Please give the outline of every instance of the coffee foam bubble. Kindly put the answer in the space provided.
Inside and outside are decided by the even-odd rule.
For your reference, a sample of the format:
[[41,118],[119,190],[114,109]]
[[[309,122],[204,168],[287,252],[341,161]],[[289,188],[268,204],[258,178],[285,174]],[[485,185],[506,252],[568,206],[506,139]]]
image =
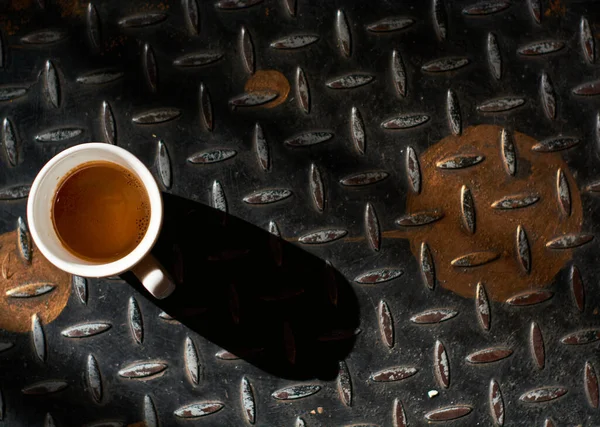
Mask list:
[[[148,202],[143,202],[137,207],[137,211],[141,211],[142,216],[136,220],[136,226],[137,230],[136,243],[140,243],[143,239],[147,231],[149,225],[150,219],[150,208]],[[134,186],[141,191],[145,192],[145,190],[140,184],[138,180],[134,178],[131,181],[131,185]]]

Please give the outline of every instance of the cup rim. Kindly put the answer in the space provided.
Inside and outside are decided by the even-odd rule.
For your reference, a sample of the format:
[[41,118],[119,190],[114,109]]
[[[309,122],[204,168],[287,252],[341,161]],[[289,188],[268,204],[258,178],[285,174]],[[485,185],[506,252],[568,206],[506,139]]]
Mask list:
[[[71,274],[86,277],[104,277],[117,275],[129,270],[141,261],[150,251],[157,239],[162,225],[163,215],[162,196],[154,177],[147,167],[133,154],[120,147],[101,142],[88,142],[71,147],[61,152],[48,161],[37,174],[32,185],[28,196],[27,211],[29,230],[33,240],[44,257],[58,268]],[[117,260],[108,263],[90,264],[68,262],[55,255],[45,244],[36,226],[34,208],[34,201],[40,185],[55,165],[65,158],[75,153],[89,149],[98,149],[110,152],[124,159],[129,164],[126,168],[132,170],[138,177],[142,183],[148,195],[150,202],[150,219],[147,231],[141,242],[127,255]]]

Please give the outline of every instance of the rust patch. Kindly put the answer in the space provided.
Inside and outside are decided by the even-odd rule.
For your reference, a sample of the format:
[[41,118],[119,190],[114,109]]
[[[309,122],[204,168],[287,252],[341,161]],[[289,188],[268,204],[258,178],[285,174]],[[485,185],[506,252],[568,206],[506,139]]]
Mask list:
[[108,39],[104,44],[104,51],[100,53],[103,55],[116,49],[119,49],[124,46],[128,39],[129,38],[125,35],[121,35]]
[[[23,13],[34,6],[33,0],[9,0],[7,4],[2,11],[7,13],[0,13],[0,30],[11,36],[14,35],[20,31],[21,27],[30,22],[31,18],[31,13]],[[19,12],[17,13],[9,13],[11,12]]]
[[61,17],[78,17],[83,16],[86,10],[87,6],[89,2],[82,0],[57,0],[56,2],[61,11]]
[[[483,282],[489,297],[496,301],[505,301],[516,294],[548,287],[562,267],[571,259],[573,249],[553,250],[546,247],[547,242],[560,235],[580,232],[583,218],[582,205],[578,188],[571,172],[559,153],[540,153],[530,150],[538,141],[522,133],[514,132],[513,138],[516,150],[516,171],[514,177],[506,173],[501,154],[500,136],[502,128],[498,126],[482,125],[466,129],[462,136],[446,137],[419,156],[422,174],[422,194],[408,193],[405,212],[410,213],[441,209],[445,215],[436,222],[419,227],[407,227],[382,233],[385,238],[408,238],[413,255],[418,261],[422,242],[427,242],[433,257],[437,279],[440,285],[464,297],[475,297],[477,282]],[[465,169],[443,170],[436,167],[438,160],[469,151],[476,150],[486,158],[481,163]],[[461,223],[461,189],[467,183],[473,195],[476,217],[476,230],[474,234],[466,233]],[[536,193],[541,197],[537,203],[518,209],[493,209],[493,203],[507,196],[522,193]],[[531,269],[529,275],[519,265],[515,234],[519,225],[526,227],[531,253]],[[459,268],[452,265],[452,261],[464,255],[483,251],[492,251],[500,255],[494,262],[468,268]],[[556,172],[562,170],[571,190],[572,213],[567,217],[562,215],[556,193]]]
[[[29,23],[32,17],[28,14],[24,14],[16,16],[11,21],[10,14],[0,14],[0,30],[4,31],[6,34],[11,36],[16,34],[20,31],[21,27]],[[18,44],[12,47],[20,47]]]
[[247,81],[244,88],[245,92],[270,91],[275,91],[278,95],[275,99],[259,107],[260,108],[272,108],[284,103],[289,94],[290,88],[289,80],[280,72],[275,70],[258,70]]
[[11,0],[13,1],[9,1],[9,10],[16,11],[21,11],[29,8],[32,6],[33,0]]
[[[31,330],[31,316],[37,313],[43,324],[49,323],[57,317],[65,307],[71,291],[71,275],[55,267],[41,255],[32,241],[32,257],[31,264],[27,264],[20,255],[17,246],[17,232],[10,232],[0,235],[0,259],[2,263],[0,279],[0,329],[16,332],[26,332]],[[24,298],[13,298],[6,292],[17,287],[32,283],[50,283],[56,287],[50,292]]]
[[8,35],[14,35],[19,30],[19,26],[15,24],[11,21],[7,20],[6,21],[5,18],[0,21],[0,29]]
[[561,17],[565,16],[566,12],[566,7],[562,1],[560,0],[550,0],[547,8],[544,14],[547,17]]
[[153,11],[157,9],[164,12],[170,9],[170,5],[168,0],[166,1],[160,1],[156,3],[149,2],[142,5],[131,4],[135,6],[131,9],[132,13],[136,12],[147,11]]

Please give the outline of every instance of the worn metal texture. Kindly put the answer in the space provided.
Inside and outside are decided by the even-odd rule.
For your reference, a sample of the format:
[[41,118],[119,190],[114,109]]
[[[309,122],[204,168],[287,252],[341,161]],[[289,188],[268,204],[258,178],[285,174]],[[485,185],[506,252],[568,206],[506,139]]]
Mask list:
[[[600,2],[548,0],[422,1],[189,0],[148,2],[25,0],[0,3],[0,270],[0,421],[3,425],[88,426],[254,425],[275,426],[412,426],[425,424],[523,426],[599,425],[600,268],[598,262],[600,191]],[[102,141],[129,149],[151,169],[165,193],[165,226],[155,252],[179,283],[174,296],[157,303],[131,278],[84,279],[57,272],[42,258],[29,237],[25,214],[28,187],[43,164],[62,149],[87,141]]]

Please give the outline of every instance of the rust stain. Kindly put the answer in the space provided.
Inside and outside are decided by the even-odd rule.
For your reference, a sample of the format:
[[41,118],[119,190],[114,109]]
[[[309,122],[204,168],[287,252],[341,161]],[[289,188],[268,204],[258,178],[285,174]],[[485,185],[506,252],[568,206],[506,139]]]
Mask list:
[[29,8],[32,6],[33,0],[11,0],[13,1],[9,1],[9,8],[7,9],[14,11],[21,11]]
[[86,0],[56,0],[56,4],[57,4],[61,11],[61,17],[78,17],[83,16],[86,11],[87,6],[89,2]]
[[544,14],[547,18],[552,16],[557,17],[561,17],[565,16],[566,12],[566,7],[562,2],[561,0],[550,0],[547,8]]
[[258,70],[249,78],[245,85],[244,90],[247,92],[252,92],[268,90],[277,92],[278,96],[274,100],[259,107],[260,108],[272,108],[284,103],[289,94],[290,88],[289,80],[280,72],[275,70]]
[[[29,23],[31,19],[29,15],[25,14],[14,18],[15,19],[11,20],[8,15],[0,15],[0,29],[8,35],[14,35],[20,31],[21,27]],[[10,46],[13,47],[21,47],[17,45],[18,46]]]
[[[118,35],[107,40],[104,44],[104,50],[99,54],[103,57],[105,53],[111,52],[116,49],[118,50],[125,45],[128,40],[128,36],[124,35]],[[120,52],[118,54],[120,57]]]
[[[517,159],[517,171],[513,177],[506,173],[501,155],[500,140],[501,126],[483,125],[467,129],[462,136],[448,136],[419,156],[422,174],[422,193],[407,195],[406,209],[407,213],[442,209],[446,215],[437,222],[428,225],[383,232],[383,238],[409,238],[412,254],[419,260],[421,243],[426,241],[432,253],[438,282],[441,286],[465,297],[475,297],[477,282],[484,282],[488,294],[493,300],[504,301],[518,293],[546,287],[552,283],[554,277],[571,258],[572,250],[549,250],[544,244],[558,235],[580,231],[583,219],[582,205],[577,185],[567,165],[559,153],[539,153],[530,150],[538,141],[517,131],[513,135]],[[464,184],[469,185],[475,203],[476,232],[472,235],[466,232],[461,224],[460,190]],[[470,168],[454,170],[440,170],[435,165],[439,160],[458,153],[467,154],[473,151],[486,156],[484,161]],[[535,192],[541,196],[537,203],[520,209],[498,210],[491,207],[493,202],[509,195]],[[470,252],[493,251],[500,254],[499,258],[487,264],[469,268],[456,268],[451,261]],[[572,213],[567,217],[561,214],[556,192],[556,172],[559,168],[563,170],[571,191]],[[530,247],[531,271],[528,275],[519,265],[516,243],[516,231],[519,224],[526,230]]]
[[[71,290],[71,276],[55,267],[40,254],[32,241],[32,264],[27,264],[20,255],[17,246],[17,232],[11,232],[0,235],[0,258],[2,262],[2,269],[3,273],[0,277],[0,329],[16,332],[26,332],[31,330],[31,316],[37,312],[43,324],[49,323],[57,317],[66,306]],[[56,286],[52,291],[42,295],[26,298],[8,298],[6,292],[10,289],[27,284],[41,282],[50,283]]]
[[13,35],[17,33],[20,27],[11,21],[6,20],[1,22],[0,23],[0,30],[1,30],[8,35]]
[[169,0],[164,1],[143,3],[139,2],[131,2],[128,8],[131,14],[143,12],[154,12],[158,10],[165,12],[170,9]]
[[[9,12],[7,13],[0,13],[0,28],[6,35],[15,35],[21,28],[23,26],[30,22],[31,18],[31,13],[24,13],[34,5],[33,0],[9,0],[7,5],[4,6],[4,9],[0,8],[4,12]],[[12,12],[18,12],[16,13],[10,13]]]

